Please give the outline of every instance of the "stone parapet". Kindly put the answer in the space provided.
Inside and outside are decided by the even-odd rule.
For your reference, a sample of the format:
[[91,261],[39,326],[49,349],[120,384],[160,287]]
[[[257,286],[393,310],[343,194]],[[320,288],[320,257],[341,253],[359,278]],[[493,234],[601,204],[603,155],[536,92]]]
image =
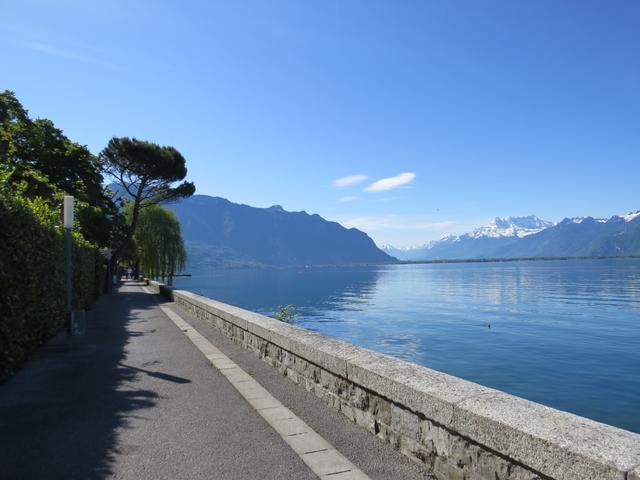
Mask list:
[[322,399],[349,418],[412,458],[425,464],[436,478],[443,480],[523,480],[546,479],[640,480],[640,435],[554,409],[455,377],[322,335],[186,291],[170,289],[156,282],[149,282],[150,288],[171,297],[180,308],[205,321],[245,348],[255,353],[287,377]]

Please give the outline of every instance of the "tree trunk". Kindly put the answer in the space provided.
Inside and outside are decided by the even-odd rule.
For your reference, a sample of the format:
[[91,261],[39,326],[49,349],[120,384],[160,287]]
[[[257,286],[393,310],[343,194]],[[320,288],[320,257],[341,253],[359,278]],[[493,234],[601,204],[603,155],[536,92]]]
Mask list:
[[[134,200],[134,205],[132,215],[132,221],[128,229],[127,235],[124,240],[114,251],[112,255],[110,264],[111,270],[111,274],[115,273],[116,271],[118,260],[122,254],[132,243],[133,238],[138,221],[141,202],[141,198],[146,181],[144,179],[141,183],[137,193],[138,193]],[[112,279],[109,277],[109,292],[113,291]],[[136,270],[134,273],[134,278],[137,278],[138,272],[138,264],[136,264]]]
[[136,257],[133,274],[133,279],[137,280],[141,279],[139,278],[140,274],[140,261],[139,257],[136,256]]
[[113,255],[108,262],[105,290],[106,293],[113,293],[113,276],[117,271],[117,258]]

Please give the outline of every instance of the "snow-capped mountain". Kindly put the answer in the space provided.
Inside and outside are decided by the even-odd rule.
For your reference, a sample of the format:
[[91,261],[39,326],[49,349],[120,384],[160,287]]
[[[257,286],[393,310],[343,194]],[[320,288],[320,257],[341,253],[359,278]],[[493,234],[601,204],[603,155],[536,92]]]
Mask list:
[[630,222],[640,217],[640,211],[635,211],[637,212],[632,212],[628,214],[621,217],[625,222]]
[[541,256],[552,257],[585,257],[633,256],[640,255],[640,211],[621,216],[615,215],[608,219],[588,217],[567,218],[557,224],[534,235],[522,239],[518,242],[509,246],[500,252],[503,257]]
[[401,260],[450,259],[457,259],[480,258],[485,257],[498,248],[504,247],[519,238],[534,234],[554,225],[555,223],[541,219],[533,215],[523,217],[509,217],[503,218],[497,217],[488,224],[477,228],[471,232],[461,235],[448,235],[437,241],[432,241],[420,246],[400,249],[385,245],[380,248],[389,254]]
[[398,259],[407,259],[411,258],[414,252],[419,252],[430,247],[430,246],[436,242],[432,241],[427,243],[418,245],[410,246],[396,247],[392,245],[388,244],[383,244],[379,246],[379,249],[392,256]]
[[468,235],[473,238],[490,237],[490,238],[509,237],[524,237],[528,235],[534,234],[554,225],[554,223],[549,221],[543,220],[534,215],[523,217],[509,217],[503,218],[497,217],[489,224],[476,229]]
[[401,260],[481,259],[486,258],[603,256],[640,255],[640,211],[620,216],[614,216],[608,219],[585,217],[568,218],[556,224],[539,218],[535,216],[496,218],[490,223],[463,235],[448,235],[440,240],[428,243],[420,247],[406,249],[382,248],[388,253]]

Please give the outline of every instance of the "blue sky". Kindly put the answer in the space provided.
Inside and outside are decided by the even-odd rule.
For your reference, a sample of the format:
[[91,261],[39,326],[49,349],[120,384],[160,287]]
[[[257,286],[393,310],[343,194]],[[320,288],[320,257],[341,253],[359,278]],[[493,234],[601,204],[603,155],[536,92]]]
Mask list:
[[112,136],[132,136],[178,147],[188,160],[189,176],[200,192],[256,206],[282,205],[289,210],[304,210],[365,230],[379,243],[409,245],[468,230],[497,216],[534,214],[556,221],[568,216],[608,216],[640,208],[640,1],[532,1],[256,1],[203,2],[173,1],[59,1],[3,0],[0,44],[2,89],[13,89],[32,115],[50,118],[70,137],[98,153]]

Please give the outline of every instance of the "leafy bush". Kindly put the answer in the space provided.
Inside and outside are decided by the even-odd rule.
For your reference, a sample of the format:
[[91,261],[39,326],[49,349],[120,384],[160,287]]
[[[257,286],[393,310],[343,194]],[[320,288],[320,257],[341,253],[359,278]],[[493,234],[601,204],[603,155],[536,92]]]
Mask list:
[[[10,189],[0,177],[0,301],[0,380],[14,371],[34,348],[43,343],[65,324],[66,281],[65,276],[65,245],[60,210],[52,208],[46,201],[40,198],[29,199]],[[99,293],[103,278],[102,261],[97,248],[74,231],[73,238],[73,263],[74,309],[85,308],[93,302]]]
[[296,306],[292,304],[287,305],[279,307],[277,311],[273,313],[275,319],[286,323],[292,323],[298,315],[295,311],[296,310]]

